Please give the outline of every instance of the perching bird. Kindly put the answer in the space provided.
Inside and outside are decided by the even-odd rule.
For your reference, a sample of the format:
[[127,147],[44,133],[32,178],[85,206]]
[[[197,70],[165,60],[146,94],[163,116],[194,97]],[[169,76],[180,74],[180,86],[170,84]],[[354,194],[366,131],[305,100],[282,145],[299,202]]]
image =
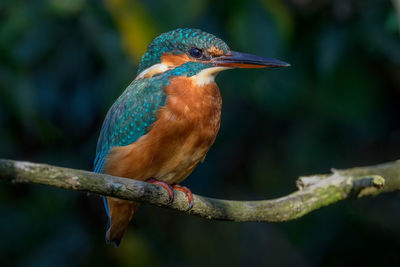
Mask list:
[[[219,90],[214,78],[220,71],[233,68],[285,67],[290,65],[281,61],[231,51],[227,44],[215,36],[197,29],[177,29],[157,36],[150,44],[140,63],[137,77],[126,89],[109,110],[103,124],[98,142],[94,167],[95,172],[145,181],[163,186],[173,199],[173,189],[184,191],[188,198],[190,208],[193,204],[192,195],[189,189],[179,185],[205,156],[215,139],[220,126],[221,98]],[[104,203],[109,220],[106,235],[106,240],[118,246],[125,231],[134,213],[139,208],[139,203],[104,196]]]

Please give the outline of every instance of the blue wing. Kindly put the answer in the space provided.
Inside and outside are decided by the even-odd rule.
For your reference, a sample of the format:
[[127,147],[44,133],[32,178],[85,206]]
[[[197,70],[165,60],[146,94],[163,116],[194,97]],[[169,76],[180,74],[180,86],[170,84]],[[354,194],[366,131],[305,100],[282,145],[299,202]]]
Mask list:
[[139,80],[134,80],[117,100],[110,109],[107,114],[103,124],[97,146],[96,157],[94,163],[94,171],[98,173],[102,173],[107,155],[111,148],[119,146],[125,146],[133,143],[139,138],[148,132],[148,128],[156,119],[156,114],[159,109],[165,105],[166,97],[163,89],[168,84],[159,77]]
[[[156,119],[157,110],[164,106],[166,101],[166,96],[164,92],[164,88],[168,83],[168,79],[163,79],[159,76],[153,78],[134,80],[126,89],[109,110],[103,123],[96,151],[96,156],[94,162],[94,172],[99,173],[103,173],[105,162],[107,155],[111,148],[119,146],[125,146],[135,142],[139,138],[148,132],[148,128]],[[104,196],[104,202],[107,214],[109,217],[109,212],[106,198]]]

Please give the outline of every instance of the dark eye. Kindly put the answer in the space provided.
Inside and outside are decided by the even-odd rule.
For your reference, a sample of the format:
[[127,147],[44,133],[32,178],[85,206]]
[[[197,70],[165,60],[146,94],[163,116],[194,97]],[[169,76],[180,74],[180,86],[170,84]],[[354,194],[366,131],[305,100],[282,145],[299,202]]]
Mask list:
[[194,48],[192,48],[189,50],[189,54],[194,58],[198,58],[202,57],[203,51],[197,48],[192,47]]

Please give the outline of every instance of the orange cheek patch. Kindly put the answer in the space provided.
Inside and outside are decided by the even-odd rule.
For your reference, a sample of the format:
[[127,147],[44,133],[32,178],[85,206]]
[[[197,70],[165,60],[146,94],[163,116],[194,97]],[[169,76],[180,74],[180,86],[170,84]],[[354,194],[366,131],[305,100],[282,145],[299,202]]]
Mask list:
[[220,56],[224,55],[224,51],[223,51],[219,49],[213,45],[212,47],[207,50],[208,53],[215,56]]
[[172,68],[174,68],[182,65],[191,60],[186,54],[176,54],[164,53],[161,57],[161,63],[162,63]]

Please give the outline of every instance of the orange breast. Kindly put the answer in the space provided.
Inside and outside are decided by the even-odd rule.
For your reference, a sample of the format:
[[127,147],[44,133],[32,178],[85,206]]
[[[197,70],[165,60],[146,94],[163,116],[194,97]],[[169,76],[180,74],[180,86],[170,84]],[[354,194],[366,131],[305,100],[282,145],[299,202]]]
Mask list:
[[219,129],[221,108],[221,97],[217,85],[213,82],[201,87],[197,86],[192,79],[185,77],[175,77],[165,89],[167,96],[166,106],[159,110],[158,119],[151,127],[149,132],[130,145],[112,149],[107,159],[105,169],[108,174],[141,180],[145,180],[152,177],[170,183],[179,183],[191,173],[199,161],[202,160],[214,141]]

